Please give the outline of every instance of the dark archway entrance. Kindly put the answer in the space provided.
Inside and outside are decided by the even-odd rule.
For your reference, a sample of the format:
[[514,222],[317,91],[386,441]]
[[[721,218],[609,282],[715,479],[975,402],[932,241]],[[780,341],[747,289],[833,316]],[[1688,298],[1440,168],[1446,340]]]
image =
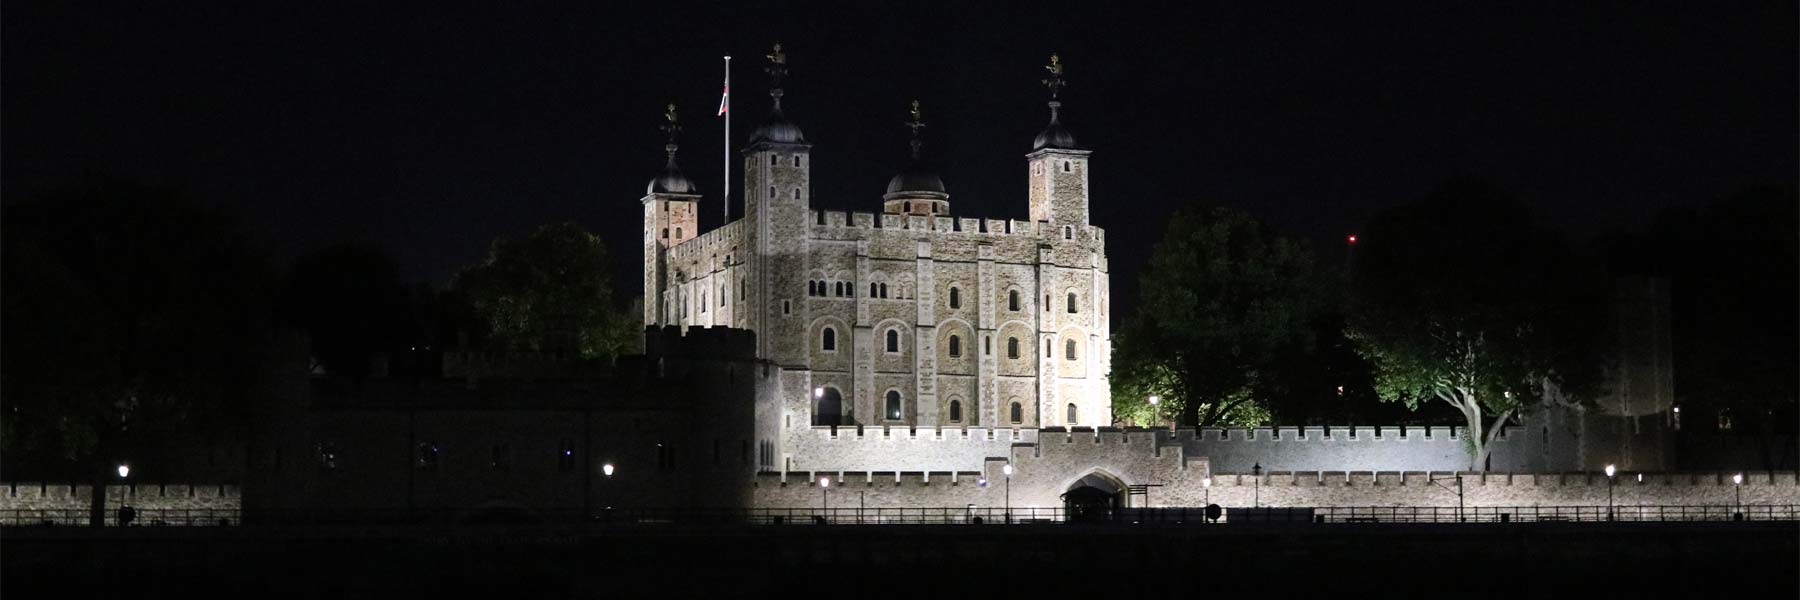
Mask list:
[[1068,522],[1092,522],[1111,520],[1121,506],[1125,486],[1116,479],[1096,471],[1076,481],[1062,497]]
[[823,387],[815,396],[815,404],[813,414],[813,426],[838,426],[844,424],[841,393],[835,388],[829,387]]

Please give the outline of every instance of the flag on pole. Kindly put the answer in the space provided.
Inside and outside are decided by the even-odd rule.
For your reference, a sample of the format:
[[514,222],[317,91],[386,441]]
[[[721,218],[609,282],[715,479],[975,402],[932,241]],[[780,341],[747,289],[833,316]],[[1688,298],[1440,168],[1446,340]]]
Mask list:
[[717,116],[723,116],[727,114],[729,105],[729,79],[727,78],[723,88],[722,97],[719,106]]

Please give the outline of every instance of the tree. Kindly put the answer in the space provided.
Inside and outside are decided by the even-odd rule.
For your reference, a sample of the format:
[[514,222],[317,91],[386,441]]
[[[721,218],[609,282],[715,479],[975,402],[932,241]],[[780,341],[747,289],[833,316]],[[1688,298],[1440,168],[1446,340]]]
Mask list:
[[35,202],[6,207],[4,223],[4,357],[0,367],[7,403],[3,445],[10,470],[36,470],[35,476],[74,476],[96,483],[93,505],[96,525],[104,508],[104,486],[115,463],[139,459],[134,471],[155,477],[162,466],[152,458],[193,440],[230,440],[243,425],[249,399],[266,394],[273,272],[266,257],[225,213],[196,203],[179,191],[108,178],[95,178],[54,191]]
[[1145,415],[1148,395],[1159,395],[1163,411],[1187,425],[1254,424],[1268,420],[1267,409],[1255,401],[1258,392],[1270,383],[1272,365],[1286,348],[1311,344],[1310,322],[1321,309],[1320,277],[1307,244],[1281,236],[1243,212],[1217,207],[1189,206],[1175,213],[1142,278],[1139,305],[1117,336],[1113,393],[1116,415]]
[[1484,469],[1490,445],[1507,421],[1548,401],[1591,400],[1602,385],[1605,314],[1610,280],[1552,230],[1539,225],[1516,199],[1492,185],[1471,179],[1447,183],[1419,202],[1379,214],[1359,239],[1350,286],[1346,333],[1374,367],[1376,389],[1382,400],[1402,402],[1412,410],[1433,399],[1447,403],[1464,417],[1473,469]]
[[637,332],[636,321],[613,305],[612,284],[603,240],[572,223],[546,225],[522,240],[495,240],[487,257],[480,263],[463,270],[452,284],[452,292],[478,330],[472,333],[493,348],[510,351],[551,352],[573,352],[585,359],[610,362],[629,348]]
[[395,263],[380,246],[368,243],[345,243],[331,246],[299,257],[289,271],[281,299],[281,312],[285,319],[307,334],[313,359],[329,373],[359,377],[368,375],[373,357],[378,354],[405,350],[408,341],[410,308]]

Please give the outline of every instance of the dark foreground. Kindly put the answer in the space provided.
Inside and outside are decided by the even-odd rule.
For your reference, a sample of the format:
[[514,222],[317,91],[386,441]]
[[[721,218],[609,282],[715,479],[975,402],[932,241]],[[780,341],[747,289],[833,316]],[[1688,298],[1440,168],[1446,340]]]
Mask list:
[[620,528],[584,533],[565,529],[475,528],[444,530],[205,528],[10,528],[0,531],[0,592],[10,598],[45,597],[339,597],[506,598],[654,596],[663,597],[1003,597],[1044,593],[1110,597],[1187,598],[1227,592],[1269,597],[1559,598],[1582,592],[1587,597],[1800,598],[1800,524],[1744,522],[1740,523],[1624,523],[1253,525],[1153,528],[1112,525]]

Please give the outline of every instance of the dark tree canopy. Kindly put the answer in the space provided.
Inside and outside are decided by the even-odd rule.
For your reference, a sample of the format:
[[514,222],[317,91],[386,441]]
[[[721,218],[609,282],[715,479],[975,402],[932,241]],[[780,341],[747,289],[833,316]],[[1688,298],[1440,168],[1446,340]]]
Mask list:
[[[4,448],[9,466],[27,465],[47,471],[26,476],[62,477],[87,475],[109,461],[142,458],[165,444],[232,434],[253,399],[265,394],[273,273],[264,252],[251,243],[231,217],[193,201],[179,191],[96,177],[81,184],[58,189],[35,201],[6,207],[4,225],[4,376],[5,411]],[[156,463],[146,459],[144,473],[155,476]]]
[[1243,212],[1218,207],[1190,206],[1175,213],[1142,278],[1139,305],[1117,336],[1113,378],[1115,413],[1122,417],[1144,417],[1146,397],[1158,395],[1163,419],[1174,415],[1184,424],[1256,423],[1267,419],[1267,407],[1255,402],[1259,392],[1269,391],[1277,358],[1292,348],[1311,346],[1311,324],[1323,307],[1322,283],[1313,254],[1305,243],[1281,236]]
[[342,243],[313,252],[297,259],[289,271],[281,302],[282,316],[306,334],[314,360],[330,374],[358,377],[369,375],[372,362],[378,354],[394,355],[408,350],[408,342],[417,338],[417,327],[411,322],[411,307],[394,261],[379,245],[368,243]]
[[1574,250],[1558,233],[1539,224],[1519,201],[1504,191],[1481,181],[1459,180],[1440,187],[1422,201],[1383,212],[1371,223],[1357,245],[1349,296],[1347,332],[1373,366],[1377,391],[1383,399],[1416,407],[1433,399],[1442,400],[1463,413],[1469,428],[1474,467],[1483,466],[1487,445],[1507,420],[1550,399],[1588,400],[1602,390],[1603,349],[1610,280],[1588,257]]
[[497,350],[539,352],[570,352],[585,359],[610,361],[630,348],[632,338],[639,333],[634,320],[615,307],[605,245],[601,239],[573,223],[546,225],[522,240],[495,240],[486,259],[464,270],[457,277],[451,289],[476,331],[472,332],[483,345]]

